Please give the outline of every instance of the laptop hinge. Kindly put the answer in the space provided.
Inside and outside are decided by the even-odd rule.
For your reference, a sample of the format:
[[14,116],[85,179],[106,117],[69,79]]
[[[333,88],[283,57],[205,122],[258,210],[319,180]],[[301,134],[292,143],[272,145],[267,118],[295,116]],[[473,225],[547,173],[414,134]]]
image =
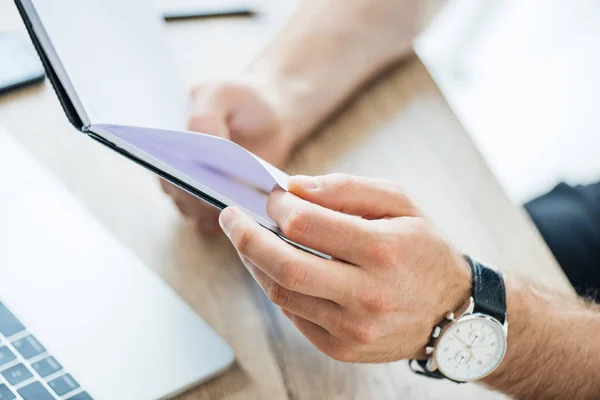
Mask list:
[[20,0],[15,0],[15,3],[24,22],[30,38],[35,48],[46,71],[46,75],[51,83],[53,88],[70,123],[78,130],[85,132],[86,128],[56,73],[50,61],[44,51],[35,33],[31,22]]

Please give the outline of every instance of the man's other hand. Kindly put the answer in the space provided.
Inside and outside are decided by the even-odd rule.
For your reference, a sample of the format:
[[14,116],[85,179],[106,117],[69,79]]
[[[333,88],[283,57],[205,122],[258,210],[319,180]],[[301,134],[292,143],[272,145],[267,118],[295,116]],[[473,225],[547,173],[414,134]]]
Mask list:
[[[277,166],[281,166],[286,162],[292,148],[293,144],[286,133],[279,117],[266,96],[266,90],[260,90],[248,82],[226,82],[211,84],[202,84],[195,87],[192,92],[193,100],[192,114],[189,121],[189,130],[222,137],[233,141],[269,162]],[[218,227],[217,219],[219,210],[192,195],[161,179],[161,185],[166,194],[171,196],[181,213],[196,223],[200,230],[207,232],[216,231]]]

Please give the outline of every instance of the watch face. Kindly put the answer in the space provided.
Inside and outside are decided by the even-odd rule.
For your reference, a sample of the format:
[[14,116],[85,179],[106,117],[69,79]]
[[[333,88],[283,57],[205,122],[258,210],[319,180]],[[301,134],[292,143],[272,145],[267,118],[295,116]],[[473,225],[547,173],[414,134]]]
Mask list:
[[501,362],[506,350],[506,337],[502,325],[496,320],[483,315],[475,314],[460,319],[443,333],[436,346],[435,355],[439,370],[448,378],[459,381],[471,381],[484,377],[495,369]]

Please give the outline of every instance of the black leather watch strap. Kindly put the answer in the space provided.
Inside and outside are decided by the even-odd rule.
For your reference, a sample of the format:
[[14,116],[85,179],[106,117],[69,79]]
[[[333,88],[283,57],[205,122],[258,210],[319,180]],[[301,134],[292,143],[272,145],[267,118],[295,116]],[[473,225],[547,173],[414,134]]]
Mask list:
[[474,313],[480,313],[489,315],[495,318],[503,325],[506,320],[506,292],[503,278],[500,273],[472,259],[468,256],[465,256],[466,261],[470,264],[472,272],[472,295],[475,306]]
[[[424,376],[435,379],[449,379],[444,375],[438,370],[432,371],[427,370],[427,360],[417,360],[411,359],[413,360],[408,360],[409,364],[409,368],[416,374]],[[461,383],[460,381],[456,383]]]
[[[470,266],[472,273],[472,295],[474,303],[474,313],[480,313],[488,315],[495,318],[503,325],[506,320],[506,292],[503,278],[500,273],[476,261],[465,255],[464,257]],[[449,379],[442,374],[439,370],[431,371],[427,370],[427,360],[409,360],[409,366],[415,373],[436,379]],[[434,340],[432,337],[430,346],[433,346]],[[453,381],[458,383],[462,382]]]

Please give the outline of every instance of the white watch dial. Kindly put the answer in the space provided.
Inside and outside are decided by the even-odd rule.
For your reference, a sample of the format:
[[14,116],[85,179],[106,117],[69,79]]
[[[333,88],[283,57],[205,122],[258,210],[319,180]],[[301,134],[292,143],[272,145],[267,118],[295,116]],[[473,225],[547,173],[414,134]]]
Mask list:
[[487,317],[475,314],[461,319],[446,330],[438,341],[434,355],[440,371],[448,378],[459,381],[471,381],[484,377],[495,369],[501,362],[506,350],[506,336],[500,323]]

